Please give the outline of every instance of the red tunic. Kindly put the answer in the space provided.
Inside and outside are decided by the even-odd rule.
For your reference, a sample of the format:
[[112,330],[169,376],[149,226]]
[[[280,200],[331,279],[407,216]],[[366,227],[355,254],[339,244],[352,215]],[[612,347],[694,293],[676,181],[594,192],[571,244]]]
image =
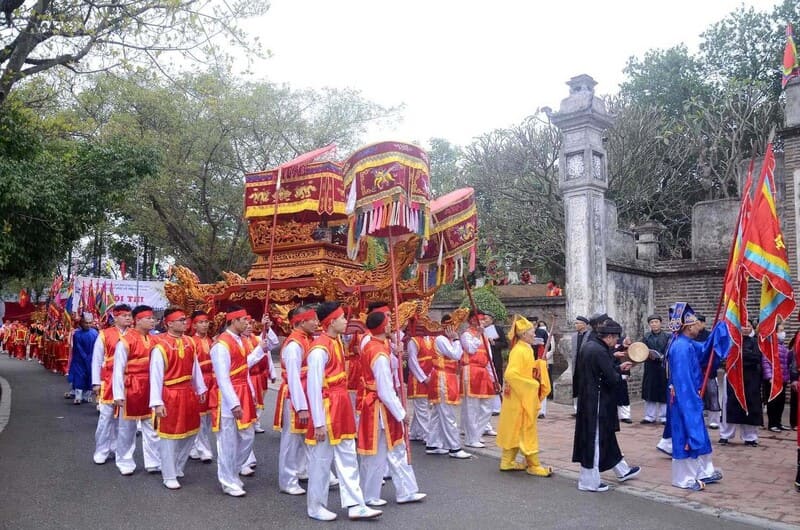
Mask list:
[[153,413],[155,430],[161,438],[174,439],[182,439],[192,436],[198,432],[200,427],[199,401],[192,384],[194,362],[196,358],[194,341],[188,337],[178,338],[165,334],[160,337],[154,349],[161,353],[164,363],[164,373],[162,393],[162,398],[167,414],[165,418],[156,418]]
[[28,332],[25,326],[20,324],[15,328],[12,339],[12,350],[13,356],[19,359],[23,359],[25,356],[25,345]]
[[[238,429],[245,429],[253,425],[257,417],[254,398],[248,380],[249,376],[248,371],[246,345],[240,346],[230,333],[223,332],[214,343],[221,345],[228,351],[230,358],[230,379],[234,390],[239,400],[243,418],[237,420]],[[221,413],[220,406],[222,402],[221,392],[218,388],[215,410],[213,417],[212,428],[215,432],[219,432]]]
[[[424,374],[429,374],[433,370],[434,360],[436,353],[434,345],[435,338],[431,336],[415,337],[411,338],[417,347],[417,360]],[[411,373],[409,378],[408,391],[408,399],[422,398],[429,398],[429,393],[428,384],[419,382]]]
[[204,382],[207,389],[207,399],[202,403],[198,403],[200,416],[207,415],[211,407],[210,404],[211,396],[216,397],[217,390],[214,377],[212,364],[210,356],[210,350],[212,342],[208,336],[202,337],[196,335],[192,337],[199,366],[203,375]]
[[[334,339],[323,333],[312,342],[306,355],[306,365],[309,352],[315,348],[320,348],[326,351],[328,359],[324,368],[322,393],[326,417],[325,422],[328,432],[328,437],[330,445],[337,445],[344,439],[353,439],[356,435],[355,417],[348,393],[347,386],[347,377],[344,359],[344,347],[340,338]],[[306,438],[306,444],[315,445],[314,432],[314,422],[313,417],[307,429]]]
[[445,402],[449,404],[456,405],[460,404],[461,398],[458,371],[459,361],[448,358],[436,350],[436,355],[433,359],[434,372],[432,375],[432,381],[436,383],[428,385],[430,403],[437,404],[441,402],[439,392],[440,386],[444,385],[446,389],[445,398]]
[[377,387],[373,369],[373,365],[378,357],[385,357],[391,369],[391,362],[388,349],[388,344],[384,341],[373,337],[366,345],[361,355],[364,386],[361,413],[358,427],[357,450],[359,454],[372,455],[377,454],[380,424],[380,415],[383,415],[385,435],[389,451],[403,441],[403,426],[401,422],[397,421],[380,400],[377,393]]
[[[269,371],[269,366],[267,357],[266,356],[249,369],[250,380],[254,390],[256,407],[259,409],[264,409],[264,394],[267,389],[267,379]],[[257,336],[251,335],[246,337],[242,336],[242,341],[248,354],[254,350],[260,344]]]
[[346,350],[346,358],[347,384],[348,391],[360,395],[363,383],[362,378],[362,364],[360,360],[360,344],[364,335],[356,333],[352,337]]
[[465,353],[461,361],[465,361],[464,368],[464,383],[466,396],[474,398],[490,398],[495,397],[494,386],[487,366],[489,362],[489,354],[482,336],[477,330],[470,328],[467,332],[481,342],[475,354],[471,355]]
[[[290,399],[290,432],[294,434],[306,433],[308,426],[300,423],[293,406],[291,404],[291,396],[288,381],[288,377],[285,364],[281,354],[281,384],[276,402],[273,429],[277,431],[282,431],[282,424],[283,412],[286,400]],[[311,337],[301,330],[294,329],[285,340],[281,350],[291,343],[297,343],[302,349],[304,361],[311,342]],[[305,389],[306,385],[307,365],[302,363],[300,374],[302,387]]]
[[100,371],[101,379],[101,388],[99,394],[99,399],[101,404],[114,404],[112,383],[114,355],[117,343],[124,334],[118,327],[114,326],[101,330],[99,336],[104,349],[104,356]]
[[125,401],[123,411],[123,418],[127,420],[146,419],[151,417],[151,410],[149,406],[149,373],[150,353],[156,342],[150,335],[144,335],[135,330],[118,339],[125,345],[128,352],[128,358],[124,373]]

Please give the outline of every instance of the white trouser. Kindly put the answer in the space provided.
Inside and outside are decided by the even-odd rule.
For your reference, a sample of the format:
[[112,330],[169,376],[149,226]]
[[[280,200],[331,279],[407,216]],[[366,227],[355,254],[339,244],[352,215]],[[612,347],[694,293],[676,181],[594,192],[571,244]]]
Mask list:
[[619,419],[630,419],[631,417],[630,409],[630,405],[620,405],[622,406],[617,406],[618,416]]
[[491,415],[492,398],[478,398],[466,397],[462,403],[462,411],[465,422],[462,426],[465,433],[465,443],[468,445],[481,443],[481,437],[487,425],[490,421]]
[[720,425],[719,424],[721,420],[721,411],[708,411],[708,421],[709,425],[714,424]]
[[455,413],[454,406],[442,401],[432,407],[430,422],[429,438],[427,443],[429,447],[435,447],[447,449],[453,451],[461,448],[460,438],[455,418]]
[[184,476],[184,468],[194,443],[195,435],[181,439],[175,439],[161,438],[159,441],[159,453],[160,457],[162,478],[164,481],[179,478]]
[[540,401],[540,403],[539,414],[544,415],[548,414],[547,413],[547,399],[545,399]]
[[672,459],[672,485],[681,488],[690,488],[700,479],[709,477],[715,472],[710,453],[696,458]]
[[335,464],[336,473],[339,480],[339,490],[342,508],[360,505],[364,505],[364,498],[359,483],[358,461],[356,451],[355,441],[351,439],[341,440],[339,444],[332,446],[326,436],[326,441],[318,442],[308,447],[308,471],[309,479],[307,487],[307,513],[312,518],[320,515],[323,508],[327,507],[330,478],[331,462]]
[[652,421],[653,422],[658,421],[662,423],[666,421],[666,403],[662,403],[649,401],[644,401],[644,420]]
[[495,395],[492,399],[492,414],[499,413],[501,409],[502,400],[501,399],[500,395]]
[[743,441],[758,441],[758,426],[750,425],[727,423],[723,422],[720,426],[720,438],[730,440],[735,438],[737,427],[741,428],[740,436]]
[[95,434],[95,445],[94,460],[97,462],[104,462],[108,457],[110,453],[115,451],[116,447],[118,420],[114,416],[114,404],[98,404],[99,413],[98,422]]
[[217,473],[220,484],[224,488],[238,489],[243,487],[243,483],[239,478],[239,472],[244,465],[252,449],[254,440],[254,429],[252,425],[245,429],[239,429],[235,418],[220,417],[220,430],[216,433],[217,453]]
[[[593,491],[598,489],[601,483],[601,478],[599,468],[600,449],[599,446],[599,418],[595,430],[593,468],[585,468],[581,465],[578,483],[578,489],[585,490]],[[623,457],[612,469],[618,479],[622,477],[630,471],[630,468]],[[598,412],[599,410],[599,402],[598,404]]]
[[210,413],[201,416],[200,420],[200,429],[194,439],[193,448],[191,452],[191,456],[205,460],[209,460],[213,458],[210,438],[212,418]]
[[384,428],[379,428],[378,433],[377,453],[373,455],[361,455],[360,473],[362,490],[365,500],[372,501],[381,498],[381,489],[385,468],[387,463],[395,490],[396,499],[401,499],[409,496],[419,491],[412,466],[408,463],[407,458],[405,443],[401,442],[389,452]]
[[673,447],[671,438],[664,438],[662,437],[657,444],[656,447],[667,453],[671,455]]
[[411,423],[409,427],[409,438],[412,440],[423,440],[427,441],[430,428],[430,408],[428,399],[426,398],[416,398],[411,401],[413,405],[413,415]]
[[[120,472],[132,472],[137,468],[134,459],[136,444],[137,420],[127,420],[119,417],[116,458],[116,464]],[[160,439],[153,429],[151,419],[140,420],[141,425],[144,466],[147,470],[160,469],[160,460],[158,447]]]
[[573,408],[576,413],[577,411],[578,398],[576,397],[574,398],[573,399]]
[[257,406],[256,411],[256,418],[255,427],[260,429],[261,427],[262,429],[261,423],[261,419],[263,412],[264,408],[258,408]]
[[283,409],[282,426],[280,439],[278,463],[278,482],[280,491],[286,491],[299,487],[298,475],[307,473],[308,463],[308,450],[306,446],[304,433],[294,433],[290,432],[291,406],[291,401],[286,398]]

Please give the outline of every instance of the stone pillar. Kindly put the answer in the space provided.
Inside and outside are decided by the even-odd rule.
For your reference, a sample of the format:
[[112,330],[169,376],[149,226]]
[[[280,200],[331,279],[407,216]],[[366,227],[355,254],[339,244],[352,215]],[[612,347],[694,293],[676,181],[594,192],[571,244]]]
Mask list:
[[[605,131],[614,123],[603,102],[594,93],[595,81],[590,76],[583,74],[568,80],[569,96],[562,101],[558,112],[550,116],[552,123],[558,127],[562,136],[561,152],[559,156],[559,189],[563,197],[565,213],[565,251],[566,279],[565,288],[567,323],[579,315],[588,316],[606,311],[607,301],[606,252],[607,231],[605,194],[608,187],[607,156],[603,140]],[[557,402],[571,403],[572,381],[572,363],[570,358],[569,367],[554,384],[554,397]],[[559,353],[571,357],[571,339],[574,333],[570,333],[559,343]]]
[[655,221],[647,221],[634,229],[638,237],[636,243],[637,259],[646,261],[652,263],[657,259],[659,247],[659,237],[665,228],[662,224]]
[[607,155],[603,143],[604,132],[613,123],[602,101],[594,95],[595,82],[590,76],[583,74],[569,80],[570,95],[562,101],[559,111],[551,116],[551,120],[562,133],[562,145],[559,160],[559,187],[564,201],[565,215],[566,280],[567,319],[571,319],[579,315],[588,315],[606,310],[606,236],[605,193],[608,187],[607,166]]

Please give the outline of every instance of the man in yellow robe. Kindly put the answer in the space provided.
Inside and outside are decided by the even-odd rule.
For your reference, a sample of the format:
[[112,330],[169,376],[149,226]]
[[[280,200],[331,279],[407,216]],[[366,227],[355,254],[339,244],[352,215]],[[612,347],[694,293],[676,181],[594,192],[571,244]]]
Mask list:
[[[542,399],[549,394],[551,387],[545,360],[536,360],[531,344],[535,338],[535,330],[533,324],[522,316],[515,315],[508,334],[509,341],[512,345],[509,355],[508,364],[504,374],[504,397],[501,408],[498,426],[497,445],[503,450],[500,465],[500,471],[526,470],[531,475],[547,477],[552,474],[552,468],[541,465],[538,455],[537,417]],[[516,459],[519,452],[525,457],[526,463],[521,465]]]

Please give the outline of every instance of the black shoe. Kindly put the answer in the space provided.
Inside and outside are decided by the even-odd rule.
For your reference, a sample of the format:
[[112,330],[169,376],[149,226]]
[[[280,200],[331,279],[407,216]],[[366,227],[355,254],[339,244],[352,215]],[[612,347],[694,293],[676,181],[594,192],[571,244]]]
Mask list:
[[633,423],[632,419],[628,418],[624,418],[626,419],[621,419],[620,421],[627,424],[631,424]]
[[640,421],[640,424],[652,424],[655,422],[650,420],[644,419]]
[[729,444],[729,440],[725,438],[720,438],[718,442],[721,445],[727,445]]
[[745,441],[744,444],[745,446],[754,447],[758,447],[759,445],[758,441],[754,440],[755,441]]

